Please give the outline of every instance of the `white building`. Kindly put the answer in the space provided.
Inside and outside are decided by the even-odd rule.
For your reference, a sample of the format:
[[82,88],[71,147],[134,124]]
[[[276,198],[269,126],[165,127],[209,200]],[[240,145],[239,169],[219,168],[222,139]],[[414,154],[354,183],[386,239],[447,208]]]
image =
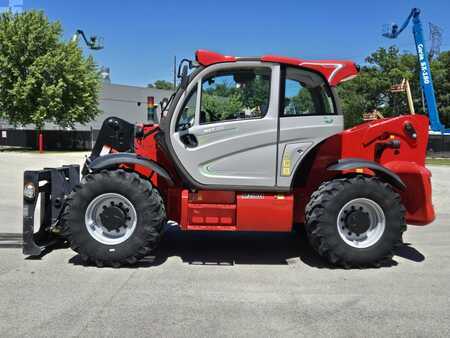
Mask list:
[[[109,117],[113,116],[118,117],[135,124],[153,122],[148,120],[147,104],[149,100],[154,102],[156,106],[156,112],[160,114],[160,103],[163,98],[169,98],[173,91],[152,88],[103,83],[99,96],[99,106],[101,113],[92,121],[84,125],[80,124],[76,124],[74,130],[64,129],[52,123],[46,123],[43,131],[46,149],[89,149],[92,145],[104,120]],[[0,146],[15,146],[31,148],[37,148],[37,133],[34,125],[28,125],[19,128],[15,128],[6,122],[0,120]]]
[[100,129],[102,123],[108,116],[115,116],[124,119],[131,123],[141,123],[148,122],[147,117],[147,101],[149,97],[153,97],[154,103],[157,104],[157,111],[160,112],[160,102],[164,97],[169,98],[172,93],[172,91],[143,87],[103,83],[99,99],[99,106],[102,113],[93,121],[85,126],[77,125],[75,129],[88,130],[92,127],[94,129]]
[[[173,91],[152,88],[133,86],[114,84],[103,83],[99,96],[99,107],[102,113],[97,116],[96,119],[84,125],[78,124],[74,125],[76,130],[83,130],[100,129],[102,123],[107,117],[114,116],[124,119],[131,123],[140,123],[149,122],[147,119],[147,102],[149,97],[152,97],[154,102],[157,106],[157,111],[160,112],[159,102],[165,97],[169,98]],[[51,123],[46,123],[43,130],[61,130],[61,127]],[[0,129],[14,128],[5,121],[0,121]],[[27,125],[16,129],[35,129],[34,125]]]

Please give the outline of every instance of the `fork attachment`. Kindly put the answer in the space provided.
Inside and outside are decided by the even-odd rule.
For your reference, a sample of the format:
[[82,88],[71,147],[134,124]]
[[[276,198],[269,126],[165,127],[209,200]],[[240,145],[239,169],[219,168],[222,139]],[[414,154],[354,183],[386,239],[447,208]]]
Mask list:
[[[72,190],[80,181],[80,169],[79,165],[68,165],[57,168],[45,168],[42,170],[24,171],[24,178],[23,201],[23,254],[30,256],[39,256],[47,248],[55,244],[62,239],[58,234],[60,218],[65,205],[65,199]],[[34,228],[35,211],[39,195],[40,197],[40,218],[39,227],[36,232]]]

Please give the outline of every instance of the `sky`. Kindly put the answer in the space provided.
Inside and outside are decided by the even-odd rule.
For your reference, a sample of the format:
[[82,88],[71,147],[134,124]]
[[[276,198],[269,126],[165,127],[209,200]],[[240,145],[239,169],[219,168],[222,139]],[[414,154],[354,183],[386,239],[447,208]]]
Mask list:
[[[99,51],[85,51],[92,54],[99,65],[110,67],[112,83],[144,86],[159,79],[172,80],[173,57],[194,59],[195,49],[207,49],[235,56],[253,56],[273,54],[311,59],[348,59],[364,64],[364,58],[379,47],[387,47],[395,43],[403,51],[414,51],[414,43],[410,26],[397,40],[389,40],[381,36],[383,25],[395,22],[402,24],[413,7],[422,9],[421,18],[428,38],[428,21],[443,28],[442,50],[450,49],[450,0],[435,0],[421,1],[415,0],[347,1],[343,0],[325,1],[244,0],[210,1],[135,0],[131,1],[109,0],[23,0],[24,9],[42,9],[51,20],[60,20],[64,29],[64,38],[69,39],[77,29],[82,29],[88,35],[103,36],[105,48]],[[0,6],[6,6],[9,0],[0,0]]]

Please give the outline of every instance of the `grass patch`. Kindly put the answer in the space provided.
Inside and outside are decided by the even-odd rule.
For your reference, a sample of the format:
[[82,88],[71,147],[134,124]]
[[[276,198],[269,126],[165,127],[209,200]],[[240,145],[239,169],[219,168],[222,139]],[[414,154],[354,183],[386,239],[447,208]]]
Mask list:
[[426,160],[426,164],[431,165],[446,165],[450,166],[450,158],[427,158]]

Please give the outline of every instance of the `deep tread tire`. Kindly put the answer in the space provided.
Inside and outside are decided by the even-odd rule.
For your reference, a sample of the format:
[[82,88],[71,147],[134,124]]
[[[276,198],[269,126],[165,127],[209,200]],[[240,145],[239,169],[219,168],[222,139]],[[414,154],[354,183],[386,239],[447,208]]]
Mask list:
[[[106,171],[85,176],[81,184],[77,186],[68,197],[63,216],[63,234],[69,241],[73,250],[80,254],[82,261],[86,263],[91,262],[100,267],[105,266],[118,267],[122,265],[132,265],[146,256],[155,249],[159,241],[163,227],[166,221],[166,215],[163,201],[158,191],[152,187],[151,183],[136,174],[120,170]],[[137,222],[135,230],[127,240],[117,245],[108,245],[100,243],[90,235],[85,225],[85,211],[90,202],[99,195],[110,192],[124,195],[133,205],[137,214]]]
[[[375,177],[358,176],[341,178],[325,182],[312,194],[305,211],[305,226],[310,244],[320,255],[327,259],[330,263],[348,268],[353,267],[379,266],[381,261],[392,257],[394,248],[402,242],[402,234],[406,229],[405,216],[405,209],[401,202],[399,194],[394,191],[390,185]],[[337,227],[337,218],[340,210],[346,203],[355,198],[367,198],[376,202],[383,210],[386,220],[386,226],[383,234],[379,240],[371,246],[366,248],[356,248],[349,245],[340,237]]]

